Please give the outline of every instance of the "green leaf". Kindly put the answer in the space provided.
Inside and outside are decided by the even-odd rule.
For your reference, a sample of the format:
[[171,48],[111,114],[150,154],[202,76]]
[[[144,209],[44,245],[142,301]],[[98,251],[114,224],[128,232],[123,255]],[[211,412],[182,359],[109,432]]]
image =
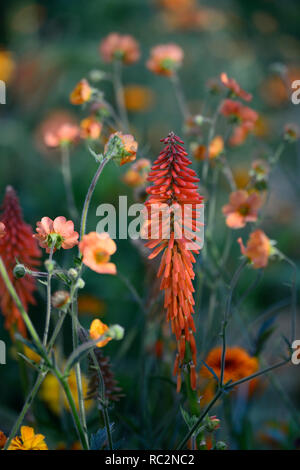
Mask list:
[[95,341],[89,341],[82,344],[75,349],[71,354],[68,359],[66,363],[65,370],[65,375],[68,375],[70,371],[74,366],[75,364],[81,360],[88,354],[91,349],[94,349],[99,339]]

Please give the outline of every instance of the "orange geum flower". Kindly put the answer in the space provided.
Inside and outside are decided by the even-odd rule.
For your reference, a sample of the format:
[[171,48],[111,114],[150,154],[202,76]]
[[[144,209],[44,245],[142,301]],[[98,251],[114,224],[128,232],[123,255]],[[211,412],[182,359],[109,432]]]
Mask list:
[[124,97],[126,109],[133,112],[140,112],[147,111],[151,106],[154,100],[154,92],[150,88],[143,86],[133,84],[127,85],[124,89]]
[[240,244],[242,254],[248,258],[252,262],[255,269],[263,268],[267,266],[269,257],[272,251],[272,245],[270,240],[265,234],[262,230],[258,229],[251,233],[248,241],[246,247],[244,246],[241,238],[238,239],[238,243]]
[[222,73],[220,77],[221,81],[224,86],[230,90],[233,95],[241,98],[246,101],[251,101],[252,97],[252,95],[243,90],[237,82],[232,78],[228,78],[227,74],[226,73]]
[[95,140],[99,138],[101,134],[102,128],[102,124],[93,116],[91,116],[86,118],[81,121],[80,126],[81,131],[80,134],[81,138],[86,139],[90,139]]
[[141,186],[146,182],[147,178],[150,168],[151,162],[147,159],[143,158],[138,160],[137,160],[125,174],[123,177],[123,181],[130,186],[134,187]]
[[95,341],[102,337],[104,337],[98,342],[96,343],[97,347],[104,347],[112,338],[108,336],[106,336],[107,332],[110,328],[99,319],[96,319],[92,321],[89,332],[90,332],[90,337]]
[[[224,149],[224,141],[222,137],[220,136],[215,136],[210,143],[209,148],[208,155],[209,159],[213,159],[217,157],[221,154]],[[199,161],[205,160],[207,157],[207,153],[206,146],[201,144],[199,146],[198,144],[194,145],[192,143],[191,148],[195,159]]]
[[261,207],[262,201],[259,195],[255,192],[250,194],[245,190],[237,190],[239,191],[232,192],[229,200],[229,204],[223,206],[222,211],[226,218],[226,223],[230,228],[237,229],[241,228],[245,226],[247,222],[254,222],[257,220],[258,210]]
[[7,438],[5,434],[0,430],[0,448],[1,450],[4,446],[7,440]]
[[41,434],[35,434],[33,428],[26,426],[21,426],[21,437],[17,436],[12,440],[8,450],[48,450],[47,444],[45,442],[45,437]]
[[53,245],[53,251],[61,248],[66,249],[70,249],[78,244],[78,240],[79,234],[74,231],[74,223],[70,220],[67,221],[65,217],[59,216],[53,220],[48,217],[44,217],[37,223],[36,234],[33,236],[38,240],[39,244],[42,248],[46,248],[46,252],[50,253],[51,246]]
[[54,148],[64,145],[68,145],[74,143],[78,140],[80,131],[78,126],[73,124],[68,123],[64,123],[59,126],[55,131],[49,131],[44,134],[44,140],[45,144],[49,147]]
[[6,233],[5,229],[5,225],[1,222],[0,223],[0,238],[4,237]]
[[107,158],[112,158],[118,160],[121,166],[136,159],[138,144],[134,139],[134,137],[130,134],[123,134],[120,132],[116,132],[111,135],[105,147],[104,152]]
[[70,95],[70,102],[75,105],[80,105],[85,103],[89,101],[91,97],[92,93],[92,89],[86,79],[82,79],[78,83],[73,90]]
[[100,234],[96,232],[90,232],[89,234],[85,235],[82,239],[79,244],[79,249],[83,256],[82,262],[91,269],[101,274],[116,274],[116,265],[110,262],[110,256],[115,253],[116,249],[116,245],[114,241],[110,238],[109,234],[104,232]]
[[175,70],[181,66],[183,60],[184,54],[182,49],[178,45],[174,44],[167,44],[165,45],[159,45],[151,49],[150,57],[146,64],[148,69],[155,73],[160,75],[171,76],[174,74]]
[[102,40],[100,44],[100,52],[102,59],[106,62],[111,62],[114,60],[119,60],[128,65],[138,61],[140,55],[140,51],[138,42],[130,35],[121,35],[117,33],[110,33],[107,37]]

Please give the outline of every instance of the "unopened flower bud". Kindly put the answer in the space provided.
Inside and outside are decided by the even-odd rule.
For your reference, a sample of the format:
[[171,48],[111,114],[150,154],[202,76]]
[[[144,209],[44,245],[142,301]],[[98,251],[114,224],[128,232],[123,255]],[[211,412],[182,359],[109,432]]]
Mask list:
[[218,441],[216,444],[216,450],[225,450],[227,449],[227,445],[226,443],[222,441]]
[[110,326],[110,327],[107,333],[112,339],[119,340],[123,339],[124,335],[124,328],[121,326],[117,324],[116,325]]
[[89,74],[89,77],[92,82],[96,83],[106,78],[107,74],[103,71],[95,69],[93,70],[91,70]]
[[210,416],[212,417],[208,417],[206,421],[206,428],[208,432],[212,432],[219,428],[220,426],[220,420],[215,416]]
[[25,276],[26,272],[26,269],[24,265],[22,264],[18,264],[14,267],[13,271],[14,277],[18,279],[19,279]]
[[81,278],[80,277],[77,281],[76,286],[79,289],[83,289],[85,286],[85,281]]
[[53,271],[55,267],[55,261],[51,260],[46,260],[45,263],[46,270],[47,270],[49,274],[53,273]]
[[58,291],[56,291],[52,296],[52,305],[53,307],[58,309],[62,309],[68,305],[70,301],[70,296],[69,292],[62,290]]
[[74,268],[70,268],[68,271],[68,275],[71,280],[76,280],[78,276],[78,271]]
[[201,126],[202,125],[204,121],[204,117],[201,115],[196,115],[194,118],[195,123],[199,126]]
[[294,124],[287,124],[284,129],[284,140],[285,140],[290,143],[292,143],[299,139],[299,128]]

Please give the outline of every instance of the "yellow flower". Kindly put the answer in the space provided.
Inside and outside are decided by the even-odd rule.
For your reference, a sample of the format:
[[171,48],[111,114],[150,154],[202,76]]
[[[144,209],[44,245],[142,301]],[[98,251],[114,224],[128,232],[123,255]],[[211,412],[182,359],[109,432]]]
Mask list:
[[26,345],[24,345],[24,355],[29,359],[33,361],[38,364],[41,360],[41,357],[34,351]]
[[75,105],[80,105],[89,101],[91,97],[92,93],[92,90],[87,80],[86,79],[82,79],[75,87],[71,93],[70,96],[70,102]]
[[[90,337],[94,340],[96,340],[105,334],[109,329],[109,327],[98,319],[96,319],[91,323],[90,330]],[[97,347],[103,347],[113,338],[107,337],[106,337],[97,343]]]
[[[40,395],[41,399],[47,404],[50,409],[54,414],[58,415],[60,414],[61,406],[62,404],[67,410],[71,410],[70,409],[68,402],[64,394],[61,390],[60,386],[55,376],[49,373],[46,377],[43,383],[41,388]],[[68,379],[68,384],[70,388],[77,410],[79,409],[79,405],[77,391],[76,376],[74,370],[72,370]],[[88,388],[88,383],[86,378],[82,373],[82,378],[83,396],[86,396]],[[93,404],[91,400],[85,400],[85,406],[86,410],[89,410]]]
[[41,434],[35,434],[33,428],[26,426],[21,426],[21,436],[18,436],[12,439],[11,443],[8,448],[8,450],[48,450],[47,444],[44,442],[45,437]]

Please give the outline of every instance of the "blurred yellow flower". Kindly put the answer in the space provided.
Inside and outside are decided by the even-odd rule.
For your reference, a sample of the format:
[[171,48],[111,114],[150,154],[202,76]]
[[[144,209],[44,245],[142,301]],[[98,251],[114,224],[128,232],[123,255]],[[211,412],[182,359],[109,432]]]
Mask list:
[[45,437],[41,434],[35,434],[33,428],[26,426],[21,426],[21,437],[18,436],[12,439],[11,443],[8,448],[8,450],[48,450],[47,444],[45,442]]
[[[47,405],[54,414],[59,415],[60,413],[62,403],[66,409],[70,410],[69,404],[64,394],[61,390],[59,383],[54,375],[53,376],[50,372],[46,377],[41,387],[40,393],[40,397]],[[73,369],[68,379],[68,383],[74,400],[78,411],[79,405],[77,392],[76,375]],[[82,373],[82,380],[83,396],[86,396],[88,389],[88,382],[86,377]],[[84,400],[86,410],[89,410],[92,406],[93,402],[90,400]]]
[[31,349],[26,345],[24,345],[24,355],[29,359],[35,362],[35,363],[39,363],[41,361],[41,357],[34,351]]

